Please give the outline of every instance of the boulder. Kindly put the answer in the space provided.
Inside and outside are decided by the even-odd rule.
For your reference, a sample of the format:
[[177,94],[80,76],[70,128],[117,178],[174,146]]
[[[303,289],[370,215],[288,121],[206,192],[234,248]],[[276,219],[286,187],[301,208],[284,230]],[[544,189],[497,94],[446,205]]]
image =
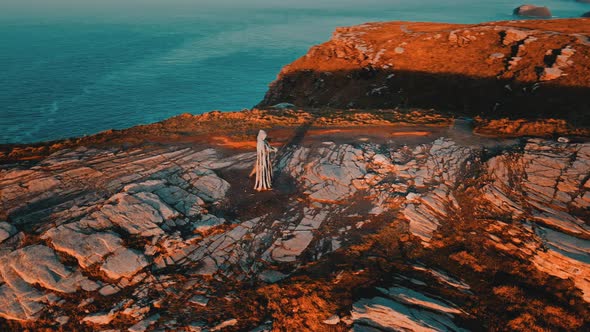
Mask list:
[[214,202],[223,199],[226,195],[230,188],[230,184],[226,181],[218,176],[212,171],[205,171],[200,177],[190,182],[198,191],[197,195],[201,198],[206,202]]
[[108,313],[100,312],[101,313],[96,313],[88,315],[81,320],[84,322],[86,322],[98,325],[104,325],[108,324],[114,319],[114,315],[112,313]]
[[297,256],[298,256],[306,249],[313,239],[313,235],[311,231],[301,231],[299,232],[294,232],[293,237],[287,240],[282,241],[280,246],[276,248],[272,251],[272,256],[273,260],[278,261],[288,262],[295,261]]
[[100,212],[104,217],[113,223],[124,229],[130,234],[138,234],[142,236],[149,236],[158,235],[163,233],[162,229],[157,225],[163,222],[163,215],[168,217],[175,214],[171,211],[164,213],[155,208],[162,209],[166,205],[158,199],[158,197],[152,194],[151,197],[134,197],[125,193],[120,193],[111,197],[101,209]]
[[136,274],[140,270],[149,264],[146,259],[142,254],[137,252],[134,250],[126,248],[121,248],[112,255],[108,257],[104,264],[102,265],[101,270],[110,278],[116,280],[122,278],[129,278]]
[[[502,43],[505,45],[509,45],[513,43],[518,42],[525,39],[529,36],[529,32],[517,29],[509,29],[505,31],[504,39],[503,37]],[[501,52],[500,54],[501,54],[503,58],[504,56]]]
[[262,281],[266,282],[267,283],[275,283],[288,277],[289,276],[279,271],[271,270],[266,270],[259,274],[258,278]]
[[88,235],[83,232],[76,224],[71,225],[64,225],[50,230],[42,236],[45,239],[50,239],[54,247],[57,251],[63,252],[76,258],[79,264],[82,268],[86,268],[93,264],[101,262],[108,255],[123,247],[123,241],[115,232],[95,232]]
[[205,232],[217,226],[222,225],[225,221],[225,219],[216,217],[216,216],[208,214],[201,216],[201,220],[192,223],[190,227],[193,232]]
[[323,324],[332,325],[337,325],[340,321],[340,317],[337,315],[333,315],[327,319],[321,322],[325,323]]
[[546,18],[550,18],[552,15],[549,9],[546,7],[537,6],[533,5],[525,4],[515,8],[513,12],[515,15],[529,17]]
[[562,76],[562,70],[558,68],[551,67],[549,68],[544,68],[544,70],[540,78],[541,81],[547,81],[556,79]]
[[17,250],[5,256],[0,259],[0,279],[3,283],[0,287],[0,317],[11,320],[25,321],[30,320],[36,320],[41,311],[49,304],[55,303],[59,298],[51,292],[66,293],[74,293],[80,288],[80,284],[87,279],[81,273],[63,265],[51,248],[41,245],[32,245]]
[[142,332],[147,330],[150,326],[154,324],[160,319],[160,315],[159,314],[155,314],[137,323],[129,328],[128,331],[133,332]]
[[206,203],[199,197],[181,188],[173,186],[165,187],[160,189],[155,192],[163,201],[182,213],[186,216],[190,217],[195,216],[201,214],[201,206]]
[[17,232],[17,230],[12,224],[5,222],[0,222],[0,243],[7,239],[13,235]]
[[204,307],[206,307],[209,301],[209,300],[206,296],[200,295],[194,295],[189,301],[190,303],[198,305]]

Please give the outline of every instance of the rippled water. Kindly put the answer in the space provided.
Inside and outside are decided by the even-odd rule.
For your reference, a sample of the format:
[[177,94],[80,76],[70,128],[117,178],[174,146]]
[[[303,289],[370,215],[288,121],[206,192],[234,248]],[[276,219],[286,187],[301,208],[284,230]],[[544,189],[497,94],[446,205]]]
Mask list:
[[[467,23],[511,19],[512,10],[521,1],[455,1],[451,3],[431,0],[419,1],[382,0],[354,1],[297,2],[297,6],[269,0],[255,1],[253,6],[231,5],[230,0],[222,0],[218,6],[185,2],[175,7],[174,1],[164,8],[161,4],[142,9],[141,1],[124,0],[134,2],[132,7],[60,8],[38,8],[29,12],[24,8],[4,10],[0,1],[0,143],[29,142],[85,135],[112,128],[123,128],[157,121],[185,112],[197,114],[213,110],[236,110],[251,107],[261,100],[268,86],[282,66],[304,54],[310,46],[328,39],[335,27],[373,21],[397,20],[463,22]],[[535,2],[549,6],[557,17],[576,17],[590,9],[590,5],[555,0]]]

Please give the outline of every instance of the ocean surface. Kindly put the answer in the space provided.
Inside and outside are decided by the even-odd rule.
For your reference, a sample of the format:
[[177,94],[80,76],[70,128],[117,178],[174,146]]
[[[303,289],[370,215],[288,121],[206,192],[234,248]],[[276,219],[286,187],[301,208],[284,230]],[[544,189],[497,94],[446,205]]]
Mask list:
[[[311,46],[328,40],[335,27],[359,24],[370,21],[407,20],[469,23],[513,19],[512,10],[524,2],[503,0],[493,1],[376,0],[356,1],[281,1],[259,0],[238,2],[229,0],[209,1],[141,1],[137,0],[103,1],[90,5],[85,1],[0,0],[0,143],[26,143],[93,134],[111,128],[118,129],[162,120],[185,112],[197,114],[214,110],[228,111],[249,108],[258,103],[282,67],[305,54]],[[590,9],[590,5],[577,3],[573,0],[538,0],[535,4],[549,6],[555,17],[578,17]]]

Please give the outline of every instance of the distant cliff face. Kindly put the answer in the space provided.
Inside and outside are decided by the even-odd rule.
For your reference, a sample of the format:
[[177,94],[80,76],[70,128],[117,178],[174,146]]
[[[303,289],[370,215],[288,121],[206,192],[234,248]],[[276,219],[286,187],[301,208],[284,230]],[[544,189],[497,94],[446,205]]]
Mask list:
[[590,84],[590,21],[582,19],[498,22],[472,25],[397,22],[373,23],[337,29],[330,41],[314,47],[304,56],[283,69],[258,107],[264,107],[287,101],[301,107],[368,108],[414,107],[429,108],[472,116],[557,117],[580,123],[587,123],[589,117],[582,112],[589,107],[588,95]]

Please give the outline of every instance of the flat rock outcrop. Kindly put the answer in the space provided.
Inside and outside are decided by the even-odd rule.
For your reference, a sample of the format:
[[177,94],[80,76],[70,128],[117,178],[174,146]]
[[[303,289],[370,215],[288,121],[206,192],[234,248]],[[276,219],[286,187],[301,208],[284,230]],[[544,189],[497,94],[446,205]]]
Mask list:
[[589,117],[579,110],[588,109],[589,67],[588,63],[590,23],[583,19],[538,20],[495,22],[471,25],[401,22],[369,23],[351,27],[338,28],[330,41],[311,48],[307,54],[283,68],[258,107],[266,107],[283,101],[302,107],[361,108],[383,108],[406,107],[432,108],[468,116],[479,116],[490,119],[505,117],[534,119],[552,117],[587,125]]
[[[298,139],[282,145],[274,161],[276,187],[270,192],[254,193],[249,175],[256,153],[249,148],[228,150],[218,146],[191,147],[181,143],[128,149],[112,147],[63,149],[35,163],[6,166],[0,171],[0,193],[3,216],[0,250],[0,325],[14,330],[30,326],[71,330],[122,329],[137,331],[157,329],[186,330],[321,330],[329,327],[338,330],[476,330],[509,327],[518,330],[532,326],[583,330],[589,326],[590,280],[590,144],[581,140],[570,142],[528,138],[514,139],[480,138],[458,127],[416,135],[404,128],[367,127],[369,133],[385,135],[379,140],[368,134],[328,131],[293,133]],[[533,301],[535,306],[521,306],[519,301]],[[507,311],[498,302],[514,304]]]

